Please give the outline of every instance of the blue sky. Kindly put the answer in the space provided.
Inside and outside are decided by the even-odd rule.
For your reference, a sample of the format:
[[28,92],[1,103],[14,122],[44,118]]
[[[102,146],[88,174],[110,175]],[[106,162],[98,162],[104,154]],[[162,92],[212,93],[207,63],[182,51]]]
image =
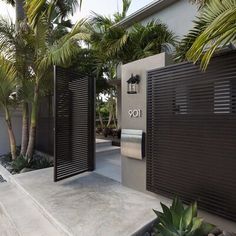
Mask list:
[[[84,16],[88,15],[90,11],[94,11],[101,14],[105,14],[108,15],[113,13],[117,11],[117,9],[121,9],[122,7],[122,0],[84,0],[81,11],[81,13],[78,12],[78,14],[82,14]],[[133,0],[129,11],[129,14],[139,9],[149,3],[153,1],[154,0]]]
[[[75,15],[73,17],[73,21],[76,21],[78,18],[88,16],[92,10],[100,14],[110,15],[115,12],[122,7],[122,0],[83,0],[83,4],[82,7],[81,12],[77,11]],[[130,9],[129,14],[137,10],[153,1],[154,0],[133,0]],[[11,8],[1,1],[0,4],[0,15],[3,16],[8,16],[8,15],[14,18],[14,9]]]

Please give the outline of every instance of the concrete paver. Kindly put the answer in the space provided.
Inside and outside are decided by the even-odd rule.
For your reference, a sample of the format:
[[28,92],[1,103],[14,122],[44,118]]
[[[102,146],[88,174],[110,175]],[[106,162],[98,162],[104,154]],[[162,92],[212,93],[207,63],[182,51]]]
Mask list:
[[46,210],[56,221],[60,223],[61,227],[66,230],[72,235],[79,236],[87,235],[92,236],[127,236],[132,234],[155,218],[155,214],[152,212],[152,208],[160,209],[160,200],[150,196],[125,187],[118,182],[95,173],[85,173],[57,183],[52,182],[53,169],[49,168],[43,170],[31,172],[19,175],[15,177],[16,183],[25,189],[32,197],[37,202],[39,206]]

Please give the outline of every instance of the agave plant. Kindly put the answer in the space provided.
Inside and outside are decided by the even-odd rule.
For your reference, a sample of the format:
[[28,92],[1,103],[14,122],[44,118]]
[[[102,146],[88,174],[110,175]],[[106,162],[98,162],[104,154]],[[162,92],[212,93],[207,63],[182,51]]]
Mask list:
[[176,197],[169,209],[166,205],[161,203],[162,208],[163,212],[161,212],[154,210],[158,218],[156,226],[155,225],[156,236],[204,236],[209,234],[209,233],[215,226],[204,222],[202,219],[197,216],[197,204],[196,202],[185,208],[180,198]]

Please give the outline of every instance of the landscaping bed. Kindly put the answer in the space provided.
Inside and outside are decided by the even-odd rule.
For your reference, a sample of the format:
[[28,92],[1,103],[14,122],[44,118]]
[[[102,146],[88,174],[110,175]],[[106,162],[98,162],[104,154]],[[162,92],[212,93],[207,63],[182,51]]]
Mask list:
[[[214,228],[208,235],[198,235],[201,236],[236,236],[236,234],[234,233],[230,233],[222,230],[218,228]],[[150,228],[150,230],[149,230],[142,235],[143,236],[158,236],[158,233],[154,231],[156,230],[152,227],[154,227],[153,224]]]
[[161,203],[162,212],[157,211],[153,210],[157,216],[156,220],[147,225],[134,236],[236,236],[236,234],[227,232],[205,221],[205,220],[198,216],[198,211],[197,202],[193,203],[186,207],[181,200],[177,196],[173,201],[172,205],[169,207]]
[[8,171],[12,174],[17,174],[32,171],[45,168],[52,167],[53,165],[53,161],[51,157],[45,154],[39,152],[35,152],[32,159],[30,161],[25,158],[25,157],[18,155],[17,159],[16,160],[12,160],[11,153],[0,156],[0,165],[2,165]]

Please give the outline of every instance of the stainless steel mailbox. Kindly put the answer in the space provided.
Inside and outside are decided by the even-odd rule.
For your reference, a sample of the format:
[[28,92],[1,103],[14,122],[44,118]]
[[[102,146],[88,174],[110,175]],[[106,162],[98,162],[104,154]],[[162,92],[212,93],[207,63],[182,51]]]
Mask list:
[[145,154],[145,136],[143,131],[141,130],[126,129],[122,129],[121,138],[121,153],[124,157],[125,156],[136,159],[141,160],[144,158]]

